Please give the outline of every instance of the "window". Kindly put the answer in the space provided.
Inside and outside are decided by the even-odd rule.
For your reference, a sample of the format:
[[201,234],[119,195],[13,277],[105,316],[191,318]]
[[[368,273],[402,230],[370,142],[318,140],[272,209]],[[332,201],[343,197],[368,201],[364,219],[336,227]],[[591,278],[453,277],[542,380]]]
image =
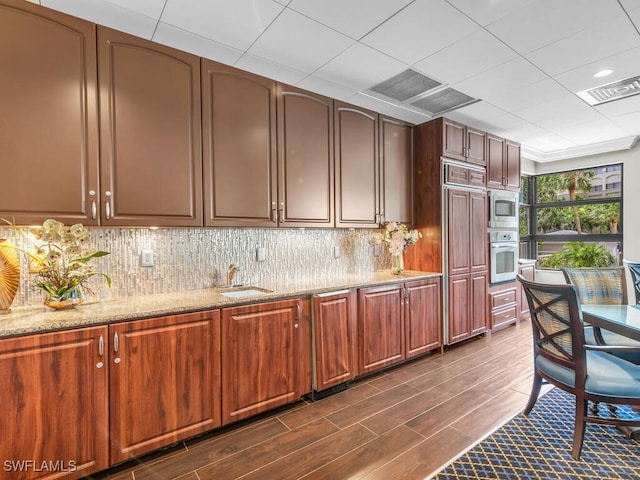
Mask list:
[[608,262],[621,263],[622,245],[622,164],[603,167],[571,171],[527,177],[522,178],[520,218],[520,257],[538,259],[540,267],[554,268],[580,257],[587,257],[596,262]]

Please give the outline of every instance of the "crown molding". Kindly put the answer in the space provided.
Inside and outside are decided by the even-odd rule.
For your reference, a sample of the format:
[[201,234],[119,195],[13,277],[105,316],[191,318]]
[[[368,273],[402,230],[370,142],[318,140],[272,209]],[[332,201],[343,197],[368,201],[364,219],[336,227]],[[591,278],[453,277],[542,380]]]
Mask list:
[[521,150],[522,157],[541,163],[549,162],[610,152],[622,150],[629,150],[633,148],[640,137],[636,136],[632,136],[624,138],[564,149],[546,152],[522,145]]

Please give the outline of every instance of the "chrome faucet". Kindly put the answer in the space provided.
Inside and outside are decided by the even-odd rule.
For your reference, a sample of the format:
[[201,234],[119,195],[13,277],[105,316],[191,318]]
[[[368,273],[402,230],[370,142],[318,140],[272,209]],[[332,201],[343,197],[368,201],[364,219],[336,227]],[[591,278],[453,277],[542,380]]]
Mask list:
[[228,287],[233,286],[233,279],[235,275],[239,270],[239,266],[238,268],[235,264],[231,264],[228,266],[227,273],[227,282],[226,284]]

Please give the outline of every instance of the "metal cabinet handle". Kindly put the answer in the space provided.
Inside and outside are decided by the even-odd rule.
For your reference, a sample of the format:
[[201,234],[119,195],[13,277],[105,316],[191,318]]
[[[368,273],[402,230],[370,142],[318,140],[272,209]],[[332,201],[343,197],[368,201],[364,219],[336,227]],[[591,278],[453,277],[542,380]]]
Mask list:
[[102,357],[104,353],[104,339],[102,335],[100,335],[99,340],[99,356]]
[[271,207],[271,220],[273,223],[277,223],[277,214],[276,203],[277,202],[273,201]]
[[95,200],[93,201],[92,202],[91,210],[92,214],[92,219],[94,220],[96,219],[97,211],[97,206]]
[[284,202],[280,202],[279,215],[279,222],[283,222],[285,221],[284,208]]
[[105,196],[107,197],[107,201],[105,203],[105,212],[106,218],[107,220],[111,218],[111,199],[112,193],[109,191],[105,191]]
[[114,333],[113,346],[114,344],[114,353],[117,353],[119,349],[119,338],[117,333]]

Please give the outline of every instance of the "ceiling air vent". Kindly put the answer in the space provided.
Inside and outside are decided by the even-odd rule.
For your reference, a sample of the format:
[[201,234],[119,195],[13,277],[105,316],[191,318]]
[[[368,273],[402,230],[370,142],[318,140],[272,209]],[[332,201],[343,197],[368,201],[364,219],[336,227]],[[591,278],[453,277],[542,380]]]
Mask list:
[[396,101],[401,102],[433,89],[440,86],[441,83],[412,70],[409,69],[381,83],[370,88],[370,91]]
[[473,98],[450,87],[438,90],[433,93],[418,99],[409,104],[427,112],[432,116],[439,115],[451,110],[477,102],[478,100]]
[[635,95],[640,93],[640,76],[636,76],[631,78],[611,83],[597,87],[581,91],[576,93],[578,96],[591,105],[597,105]]

